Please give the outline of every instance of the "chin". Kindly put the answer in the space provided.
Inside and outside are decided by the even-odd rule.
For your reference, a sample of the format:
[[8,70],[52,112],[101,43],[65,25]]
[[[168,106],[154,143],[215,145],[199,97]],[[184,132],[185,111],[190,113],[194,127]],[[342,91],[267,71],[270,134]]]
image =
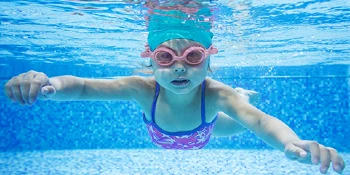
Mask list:
[[180,95],[184,95],[190,92],[191,91],[186,90],[188,91],[181,90],[181,91],[176,90],[178,91],[171,91],[175,94]]
[[184,88],[172,88],[170,89],[174,94],[183,95],[190,93],[194,88],[192,87],[188,87]]

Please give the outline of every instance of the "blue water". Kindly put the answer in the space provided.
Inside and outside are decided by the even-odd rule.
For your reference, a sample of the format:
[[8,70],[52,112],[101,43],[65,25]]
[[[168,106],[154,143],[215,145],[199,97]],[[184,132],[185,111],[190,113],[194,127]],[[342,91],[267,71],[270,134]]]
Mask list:
[[[214,72],[210,76],[233,87],[241,87],[259,92],[260,96],[257,107],[265,112],[278,118],[287,124],[303,139],[316,140],[322,144],[336,148],[349,166],[350,160],[349,128],[350,124],[350,17],[350,5],[348,1],[334,0],[336,1],[302,1],[284,2],[266,1],[262,2],[244,1],[214,1],[210,3],[216,21],[213,25],[214,43],[219,49],[219,54],[211,59],[211,66]],[[65,102],[39,101],[33,106],[21,106],[6,99],[4,93],[0,94],[0,174],[291,174],[319,174],[318,166],[306,165],[287,160],[282,153],[274,150],[248,131],[236,136],[212,139],[205,149],[196,151],[182,151],[162,150],[152,144],[142,121],[142,112],[135,102]],[[131,75],[144,75],[143,71],[148,69],[141,66],[144,61],[139,55],[146,41],[147,34],[145,28],[144,15],[148,13],[143,1],[65,1],[0,1],[0,83],[2,87],[11,77],[29,70],[44,71],[48,76],[69,75],[94,78],[114,78]],[[350,170],[347,166],[343,174],[350,175]],[[332,169],[328,174],[336,174]]]

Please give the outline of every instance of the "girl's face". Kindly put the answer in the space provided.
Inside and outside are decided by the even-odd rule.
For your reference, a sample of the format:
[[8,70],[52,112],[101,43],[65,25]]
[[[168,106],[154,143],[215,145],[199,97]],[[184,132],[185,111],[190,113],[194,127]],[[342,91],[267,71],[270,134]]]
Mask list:
[[[192,90],[199,86],[204,80],[207,74],[209,63],[209,56],[202,61],[202,62],[197,65],[190,65],[183,60],[177,60],[172,64],[168,66],[162,66],[158,64],[152,59],[152,66],[154,75],[157,81],[161,86],[170,91],[176,94],[184,94],[188,93]],[[166,47],[174,52],[177,56],[181,56],[185,50],[192,46],[201,46],[201,44],[190,40],[182,39],[172,39],[174,40],[166,41],[157,47]]]

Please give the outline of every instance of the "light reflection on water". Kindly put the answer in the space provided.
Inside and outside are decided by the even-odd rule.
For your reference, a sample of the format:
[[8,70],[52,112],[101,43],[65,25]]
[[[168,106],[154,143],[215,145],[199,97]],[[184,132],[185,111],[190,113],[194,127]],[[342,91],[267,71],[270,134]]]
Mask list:
[[[99,1],[95,0],[87,1],[68,0],[55,2],[37,1],[20,1],[0,2],[1,7],[0,14],[1,23],[0,48],[0,55],[3,61],[22,60],[42,61],[47,63],[64,62],[78,64],[113,64],[131,68],[138,67],[141,60],[139,55],[142,51],[147,38],[147,34],[145,18],[148,12],[147,6],[151,2],[156,5],[158,1]],[[219,49],[219,53],[211,61],[212,67],[233,66],[237,67],[248,66],[290,66],[324,64],[350,64],[350,32],[349,3],[339,0],[327,2],[301,1],[296,1],[292,3],[288,1],[233,1],[224,0],[220,1],[204,1],[203,6],[209,6],[213,12],[213,20],[214,43]],[[157,5],[164,6],[170,2],[172,6],[180,4],[192,8],[199,8],[198,3],[189,3],[185,1],[162,1]]]

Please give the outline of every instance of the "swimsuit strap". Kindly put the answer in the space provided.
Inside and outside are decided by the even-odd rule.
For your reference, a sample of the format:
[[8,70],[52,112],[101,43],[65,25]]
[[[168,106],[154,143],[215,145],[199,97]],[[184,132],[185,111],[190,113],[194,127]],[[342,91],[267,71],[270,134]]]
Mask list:
[[160,88],[158,83],[156,81],[156,90],[152,105],[152,112],[151,114],[152,122],[155,123],[155,111],[156,107],[157,99],[159,95]]
[[207,122],[205,120],[205,91],[206,81],[205,79],[202,83],[202,87],[201,98],[201,115],[202,123],[203,123]]
[[[205,90],[206,82],[205,79],[202,83],[202,87],[201,90],[202,88],[201,97],[201,117],[202,123],[205,123]],[[158,83],[156,81],[156,90],[152,105],[152,109],[151,114],[152,122],[155,123],[155,112],[157,100],[159,95],[160,87]]]

